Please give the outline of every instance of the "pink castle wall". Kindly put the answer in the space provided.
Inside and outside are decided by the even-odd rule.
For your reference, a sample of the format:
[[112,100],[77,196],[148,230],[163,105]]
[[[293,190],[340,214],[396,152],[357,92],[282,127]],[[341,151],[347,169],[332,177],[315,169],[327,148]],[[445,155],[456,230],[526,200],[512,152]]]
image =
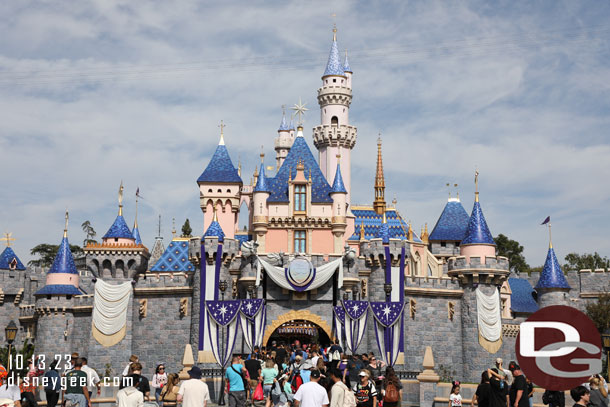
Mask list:
[[312,230],[311,249],[307,252],[312,253],[320,253],[325,254],[333,251],[333,245],[334,245],[332,232],[329,230]]
[[268,230],[265,240],[265,252],[270,253],[283,251],[284,252],[293,252],[293,245],[288,243],[288,231],[284,229],[283,230],[279,229],[277,230]]
[[79,277],[77,274],[61,273],[50,273],[52,274],[47,274],[46,285],[73,285],[78,288],[79,282]]
[[461,255],[466,257],[468,262],[470,262],[470,257],[481,257],[481,263],[485,263],[485,257],[496,257],[496,250],[495,246],[489,245],[465,245],[460,247],[460,251]]

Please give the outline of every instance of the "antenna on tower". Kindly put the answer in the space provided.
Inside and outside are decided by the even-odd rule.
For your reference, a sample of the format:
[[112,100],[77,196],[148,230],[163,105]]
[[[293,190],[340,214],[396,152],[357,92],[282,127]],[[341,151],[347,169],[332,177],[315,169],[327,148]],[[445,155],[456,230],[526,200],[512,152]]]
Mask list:
[[158,236],[161,236],[161,214],[159,214],[158,219]]

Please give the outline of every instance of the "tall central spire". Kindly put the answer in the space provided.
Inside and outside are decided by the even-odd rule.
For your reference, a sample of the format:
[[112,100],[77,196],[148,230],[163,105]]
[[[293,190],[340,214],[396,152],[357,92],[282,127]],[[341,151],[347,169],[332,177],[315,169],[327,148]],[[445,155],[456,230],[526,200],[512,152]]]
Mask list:
[[385,181],[384,177],[381,147],[382,143],[380,134],[377,143],[378,150],[377,155],[377,161],[375,181],[375,197],[373,206],[376,213],[381,214],[385,213],[386,203],[384,198],[385,190]]

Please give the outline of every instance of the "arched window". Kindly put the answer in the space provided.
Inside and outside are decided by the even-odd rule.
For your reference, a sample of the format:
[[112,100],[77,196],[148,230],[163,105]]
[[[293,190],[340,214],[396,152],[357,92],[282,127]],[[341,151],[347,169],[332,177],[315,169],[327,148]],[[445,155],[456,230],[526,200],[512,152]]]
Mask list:
[[336,126],[338,126],[338,120],[337,116],[333,116],[331,119],[331,125]]

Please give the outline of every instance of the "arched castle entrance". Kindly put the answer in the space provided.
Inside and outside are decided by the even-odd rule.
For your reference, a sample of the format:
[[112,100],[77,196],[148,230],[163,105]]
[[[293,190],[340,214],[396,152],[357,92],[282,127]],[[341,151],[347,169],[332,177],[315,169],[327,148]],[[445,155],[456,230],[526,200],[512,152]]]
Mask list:
[[305,310],[296,311],[294,310],[281,315],[268,326],[267,326],[263,340],[263,344],[267,346],[272,336],[277,335],[277,331],[283,326],[287,325],[294,321],[303,321],[308,322],[314,325],[326,336],[330,339],[332,339],[332,329],[326,321],[317,315]]

